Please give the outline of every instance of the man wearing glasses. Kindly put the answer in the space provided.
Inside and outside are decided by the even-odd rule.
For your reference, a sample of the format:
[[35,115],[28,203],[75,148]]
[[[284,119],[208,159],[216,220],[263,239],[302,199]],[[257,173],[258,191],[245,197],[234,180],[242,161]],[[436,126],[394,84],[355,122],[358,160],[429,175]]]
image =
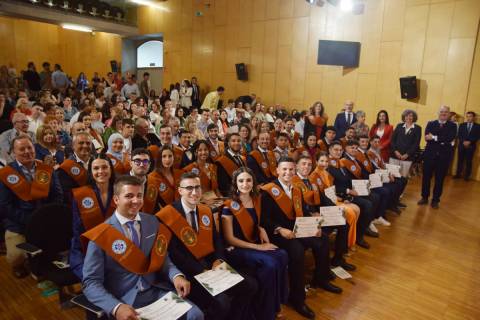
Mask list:
[[0,135],[0,157],[3,163],[8,163],[14,160],[14,156],[10,153],[10,149],[11,143],[13,139],[21,134],[25,134],[29,136],[34,144],[35,142],[35,136],[33,132],[28,131],[29,125],[29,121],[26,115],[22,113],[15,113],[12,118],[13,128],[8,130],[4,132]]
[[147,175],[150,169],[151,159],[149,151],[143,148],[138,148],[133,151],[131,157],[131,166],[132,168],[129,174],[138,178],[142,183],[142,187],[146,187]]
[[206,319],[238,319],[246,320],[253,319],[250,305],[257,289],[257,284],[254,279],[243,274],[244,280],[226,291],[214,296],[207,292],[197,281],[194,277],[204,271],[218,267],[224,260],[224,248],[217,230],[211,209],[207,206],[199,204],[202,194],[200,179],[195,173],[189,172],[181,176],[178,189],[181,199],[161,209],[156,215],[172,232],[172,238],[170,244],[169,251],[172,261],[186,276],[191,283],[192,287],[190,299],[204,311]]

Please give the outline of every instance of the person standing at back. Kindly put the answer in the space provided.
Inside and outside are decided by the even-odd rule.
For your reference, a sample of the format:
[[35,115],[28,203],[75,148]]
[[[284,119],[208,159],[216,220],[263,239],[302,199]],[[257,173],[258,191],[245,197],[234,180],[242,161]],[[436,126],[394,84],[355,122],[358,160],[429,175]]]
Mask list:
[[350,100],[347,100],[344,105],[344,111],[340,113],[338,113],[335,120],[334,125],[336,132],[336,138],[339,139],[345,136],[346,131],[351,125],[357,121],[355,114],[353,112],[354,102]]
[[472,161],[476,148],[476,144],[480,137],[480,125],[475,122],[476,113],[472,111],[466,112],[465,123],[460,124],[458,134],[459,143],[458,148],[458,158],[456,174],[453,178],[460,178],[463,172],[463,167],[465,163],[465,169],[464,178],[467,182],[470,178],[472,167]]

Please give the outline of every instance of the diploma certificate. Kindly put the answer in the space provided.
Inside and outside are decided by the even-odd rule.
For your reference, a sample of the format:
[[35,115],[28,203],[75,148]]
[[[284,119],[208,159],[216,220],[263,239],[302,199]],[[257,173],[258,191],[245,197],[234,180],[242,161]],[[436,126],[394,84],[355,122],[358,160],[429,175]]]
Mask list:
[[243,280],[244,278],[236,271],[229,265],[225,262],[223,262],[214,270],[209,270],[195,276],[194,278],[213,296],[215,296],[227,290]]
[[139,314],[139,320],[176,320],[182,316],[193,307],[190,304],[178,296],[174,293],[170,291],[158,300],[151,304],[142,308],[136,310]]
[[322,219],[320,216],[315,216],[313,217],[297,217],[295,223],[293,231],[296,238],[311,237],[317,236],[318,232],[321,227]]

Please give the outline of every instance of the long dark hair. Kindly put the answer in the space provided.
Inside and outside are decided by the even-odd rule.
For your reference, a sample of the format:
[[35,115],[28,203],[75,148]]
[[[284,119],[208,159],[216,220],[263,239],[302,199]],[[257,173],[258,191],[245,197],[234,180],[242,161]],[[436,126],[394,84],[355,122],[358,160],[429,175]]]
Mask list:
[[109,181],[109,189],[114,187],[113,186],[115,181],[115,174],[113,165],[110,159],[106,154],[102,152],[103,153],[96,154],[91,157],[88,163],[88,167],[87,182],[90,186],[94,187],[96,186],[96,182],[93,176],[92,171],[92,165],[93,161],[97,159],[101,159],[107,161],[109,165],[111,173],[111,175]]
[[[162,155],[164,151],[169,150],[172,154],[174,158],[174,153],[173,148],[167,145],[163,145],[159,150],[157,156],[154,158],[158,159],[155,161],[155,169],[158,171],[163,168],[164,168],[162,161]],[[173,163],[170,169],[173,170]]]
[[385,110],[381,110],[377,113],[376,122],[376,126],[377,128],[380,124],[380,122],[379,118],[380,114],[384,113],[386,118],[385,123],[387,125],[389,125],[389,119],[388,112]]
[[[199,140],[195,141],[191,149],[192,155],[192,162],[197,161],[197,157],[196,153],[201,145],[204,144],[209,150],[209,146],[207,142],[208,141],[201,139],[203,140]],[[205,162],[211,162],[210,154]]]
[[240,167],[240,168],[234,171],[232,177],[231,198],[235,201],[240,202],[240,197],[239,199],[240,194],[237,185],[237,180],[238,176],[242,173],[248,173],[252,178],[253,184],[251,192],[250,190],[250,195],[253,199],[254,198],[259,196],[258,185],[255,176],[253,172],[250,168],[244,167]]

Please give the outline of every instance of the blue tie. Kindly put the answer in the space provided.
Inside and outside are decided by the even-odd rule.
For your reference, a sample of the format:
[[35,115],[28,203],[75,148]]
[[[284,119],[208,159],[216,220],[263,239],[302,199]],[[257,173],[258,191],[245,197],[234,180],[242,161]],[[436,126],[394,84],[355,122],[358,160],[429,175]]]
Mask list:
[[140,243],[137,231],[135,230],[134,225],[135,221],[129,221],[126,223],[128,228],[130,231],[131,235],[131,239],[134,244],[138,247],[140,248]]

